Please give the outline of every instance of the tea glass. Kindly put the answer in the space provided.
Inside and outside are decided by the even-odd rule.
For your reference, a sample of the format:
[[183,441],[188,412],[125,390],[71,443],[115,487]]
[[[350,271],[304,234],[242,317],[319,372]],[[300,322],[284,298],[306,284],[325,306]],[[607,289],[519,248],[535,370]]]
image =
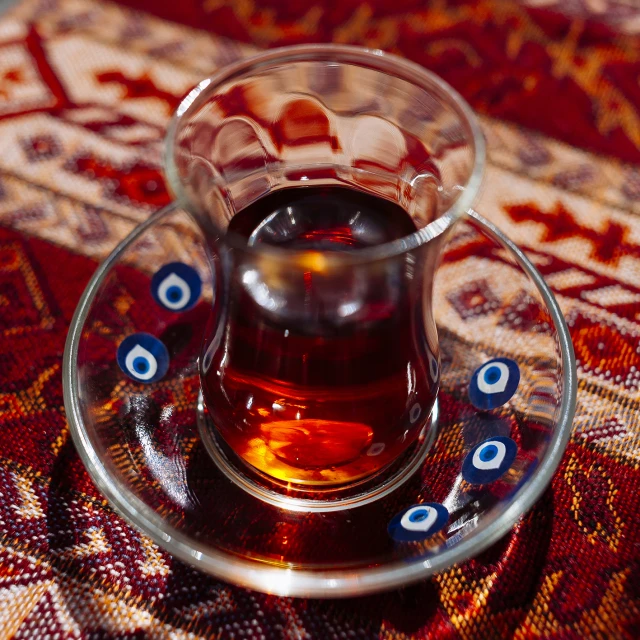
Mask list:
[[[312,492],[348,488],[381,475],[415,446],[432,426],[440,374],[438,340],[432,309],[432,285],[442,248],[454,223],[469,209],[478,192],[485,159],[484,141],[475,116],[464,100],[444,81],[418,65],[379,51],[336,45],[305,45],[272,50],[228,66],[193,89],[178,107],[167,134],[166,173],[177,202],[192,212],[205,232],[214,281],[212,308],[199,363],[211,437],[248,473],[281,487]],[[323,230],[328,214],[319,207],[289,211],[285,205],[265,219],[249,240],[233,230],[233,218],[259,199],[286,189],[316,189],[341,187],[396,203],[410,216],[416,231],[384,243],[376,242],[376,230],[348,219],[349,233],[367,245],[352,251],[283,246],[293,237]],[[174,273],[171,279],[179,297],[181,284]]]

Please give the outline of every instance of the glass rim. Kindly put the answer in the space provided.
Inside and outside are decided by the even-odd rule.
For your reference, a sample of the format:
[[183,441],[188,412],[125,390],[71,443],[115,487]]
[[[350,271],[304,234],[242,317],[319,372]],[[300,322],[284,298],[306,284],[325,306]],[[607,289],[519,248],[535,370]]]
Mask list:
[[518,491],[515,498],[492,520],[479,526],[474,535],[439,554],[411,562],[401,560],[388,566],[344,570],[302,570],[271,566],[261,561],[244,558],[210,547],[167,524],[158,513],[140,499],[121,478],[111,473],[98,454],[95,433],[90,433],[83,420],[78,389],[78,351],[83,329],[95,296],[111,269],[126,249],[149,228],[180,207],[173,203],[151,216],[129,234],[97,269],[84,291],[73,317],[65,346],[62,371],[64,402],[71,435],[77,451],[92,480],[118,514],[175,557],[219,578],[244,587],[282,596],[325,598],[361,596],[400,587],[421,580],[475,556],[502,538],[542,495],[558,466],[569,439],[576,404],[577,386],[576,362],[569,330],[555,297],[541,275],[522,250],[494,225],[472,210],[465,217],[509,251],[517,263],[532,280],[547,308],[556,332],[560,354],[563,394],[558,412],[557,426],[532,479]]
[[[192,211],[190,200],[185,191],[175,163],[175,138],[181,122],[187,113],[199,108],[216,88],[237,76],[279,63],[296,62],[318,60],[321,55],[328,61],[365,65],[371,69],[404,79],[417,86],[434,87],[444,95],[458,112],[471,132],[474,153],[473,168],[461,193],[447,210],[424,227],[410,234],[389,242],[351,252],[323,252],[326,266],[330,268],[350,264],[375,261],[392,257],[412,250],[441,235],[472,206],[480,189],[486,162],[486,145],[476,114],[462,96],[450,85],[436,74],[413,62],[382,50],[349,45],[331,44],[301,44],[270,49],[227,65],[215,73],[202,80],[184,97],[172,115],[164,140],[164,170],[170,192],[187,211]],[[248,246],[245,239],[233,233],[228,233],[223,236],[225,244],[242,251],[289,262],[297,255],[308,255],[308,251],[286,249],[272,245],[258,245]]]

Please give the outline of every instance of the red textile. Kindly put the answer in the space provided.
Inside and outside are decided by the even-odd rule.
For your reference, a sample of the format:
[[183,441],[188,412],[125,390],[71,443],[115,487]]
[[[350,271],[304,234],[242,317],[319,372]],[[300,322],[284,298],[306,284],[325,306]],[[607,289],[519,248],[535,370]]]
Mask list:
[[441,76],[453,86],[481,113],[522,124],[582,148],[611,155],[630,162],[639,163],[637,119],[621,116],[609,127],[598,126],[605,112],[624,112],[623,100],[637,105],[640,100],[638,84],[640,41],[634,37],[622,37],[601,21],[576,19],[560,13],[498,0],[457,0],[444,3],[415,0],[379,0],[368,3],[352,0],[310,6],[305,2],[270,0],[239,2],[232,0],[187,0],[178,4],[169,0],[123,0],[123,4],[223,36],[265,47],[307,42],[339,42],[384,49],[410,58]]
[[97,263],[127,232],[168,199],[160,171],[161,134],[178,99],[199,79],[250,48],[107,3],[88,0],[24,1],[0,21],[0,443],[0,629],[4,637],[117,638],[170,637],[272,638],[527,638],[638,637],[640,633],[640,426],[638,392],[640,360],[640,177],[636,164],[640,158],[640,43],[629,31],[640,14],[629,5],[626,22],[589,18],[586,4],[573,16],[498,0],[432,2],[340,2],[334,8],[299,2],[254,4],[251,0],[128,1],[130,5],[260,46],[318,40],[347,41],[396,51],[421,62],[453,83],[481,114],[489,148],[489,168],[478,208],[528,251],[552,286],[568,319],[579,364],[579,403],[572,440],[550,488],[531,512],[495,547],[473,560],[406,590],[348,601],[293,600],[249,592],[217,581],[177,562],[118,518],[91,482],[70,441],[62,400],[60,368],[67,328],[81,292]]

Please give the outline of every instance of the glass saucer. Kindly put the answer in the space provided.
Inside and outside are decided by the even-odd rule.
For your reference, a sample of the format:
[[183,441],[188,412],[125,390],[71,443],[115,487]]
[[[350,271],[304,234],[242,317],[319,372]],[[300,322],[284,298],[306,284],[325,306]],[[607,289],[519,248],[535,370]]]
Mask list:
[[[337,503],[308,505],[305,497],[288,499],[286,488],[266,488],[253,478],[247,486],[234,463],[221,463],[213,441],[203,442],[199,429],[208,420],[200,398],[197,359],[212,297],[210,274],[202,234],[186,212],[173,206],[155,214],[122,242],[96,272],[78,306],[67,340],[63,374],[65,405],[75,445],[94,482],[119,513],[174,556],[220,578],[250,588],[281,595],[328,597],[360,595],[406,585],[472,557],[500,539],[542,494],[558,464],[568,441],[575,404],[576,368],[569,333],[554,297],[532,264],[512,242],[475,212],[455,227],[436,277],[434,308],[440,336],[442,385],[430,431],[407,456],[407,466],[390,471],[378,484]],[[158,293],[156,273],[181,272],[187,287],[172,300]],[[145,348],[133,359],[131,345],[124,355],[123,343]]]

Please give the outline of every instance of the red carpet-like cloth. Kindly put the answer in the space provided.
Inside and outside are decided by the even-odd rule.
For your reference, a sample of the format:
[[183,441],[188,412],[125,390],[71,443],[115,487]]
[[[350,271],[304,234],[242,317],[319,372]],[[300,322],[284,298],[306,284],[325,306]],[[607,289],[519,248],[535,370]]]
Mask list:
[[[359,2],[344,0],[334,7],[298,2],[130,0],[129,4],[211,32],[199,31],[117,5],[89,0],[25,0],[0,19],[0,501],[0,638],[357,638],[638,637],[640,633],[640,398],[640,171],[640,39],[640,11],[625,2],[566,3],[571,16],[560,14],[554,1],[537,0],[532,7],[500,0]],[[117,517],[90,481],[71,443],[63,407],[60,370],[66,331],[79,296],[97,264],[127,232],[168,200],[160,169],[163,128],[180,97],[204,75],[259,46],[318,40],[350,42],[392,50],[422,63],[451,82],[480,113],[489,149],[489,166],[478,208],[525,249],[535,250],[536,261],[557,296],[570,325],[579,364],[579,401],[572,439],[552,485],[533,510],[499,544],[476,559],[402,591],[348,601],[293,600],[253,593],[217,581],[177,562]]]

